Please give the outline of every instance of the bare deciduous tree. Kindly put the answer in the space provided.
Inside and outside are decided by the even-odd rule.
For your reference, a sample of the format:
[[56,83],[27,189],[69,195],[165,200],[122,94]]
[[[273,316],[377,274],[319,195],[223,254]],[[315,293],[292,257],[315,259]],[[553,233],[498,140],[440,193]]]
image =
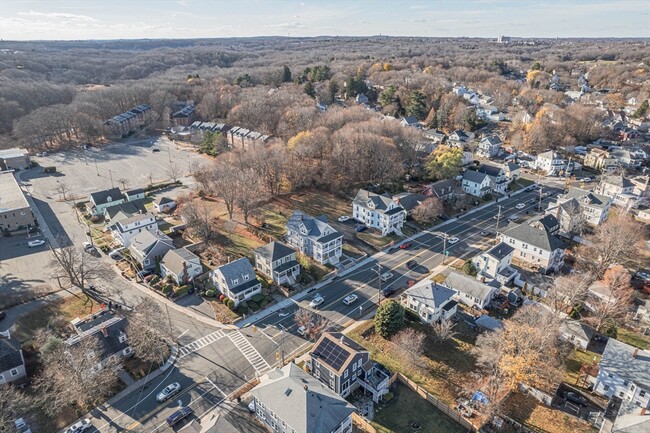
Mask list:
[[432,323],[431,325],[435,338],[440,341],[445,341],[451,339],[457,335],[457,333],[454,328],[455,328],[455,323],[450,320],[443,320]]
[[107,276],[108,270],[102,261],[92,256],[88,253],[78,248],[71,244],[60,248],[51,248],[53,257],[50,263],[50,267],[53,271],[55,277],[60,283],[69,284],[80,289],[86,294],[87,284],[103,276]]
[[319,334],[325,331],[330,326],[330,322],[324,317],[304,308],[300,308],[294,315],[294,322],[300,327],[304,327],[305,333],[308,336],[313,339],[317,338]]
[[419,358],[424,353],[424,343],[426,336],[423,332],[419,332],[412,328],[407,328],[400,331],[392,337],[391,341],[397,346],[399,352],[399,356],[412,367],[417,367]]
[[554,280],[552,285],[547,288],[547,294],[544,300],[551,308],[555,314],[564,313],[569,313],[571,309],[575,307],[586,298],[589,288],[596,278],[589,272],[582,272],[559,277]]
[[419,204],[413,209],[412,214],[412,218],[417,222],[421,224],[431,224],[443,211],[443,204],[441,200],[435,197],[431,197],[426,199]]
[[189,200],[180,206],[180,213],[186,223],[187,227],[200,239],[204,241],[210,239],[214,234],[214,229],[210,212],[210,208],[202,202],[195,200]]
[[624,267],[620,266],[613,266],[606,270],[602,280],[597,282],[592,285],[587,301],[587,306],[591,314],[587,319],[597,331],[601,331],[605,326],[618,325],[630,309],[633,298],[633,290],[630,285],[630,275]]
[[167,170],[167,173],[169,177],[173,182],[177,182],[179,178],[181,175],[181,170],[177,164],[175,163],[170,163],[170,164]]
[[117,178],[117,182],[121,184],[123,190],[126,190],[127,186],[129,182],[127,178],[122,177],[118,179]]
[[62,197],[64,201],[67,201],[67,194],[70,190],[70,187],[68,183],[64,180],[57,180],[56,183],[57,183],[56,190]]
[[26,418],[36,411],[37,399],[33,396],[29,395],[23,391],[9,384],[4,384],[0,386],[0,431],[7,432],[14,431],[14,421],[19,418]]
[[145,301],[136,306],[133,311],[127,316],[128,324],[126,330],[129,343],[135,355],[140,359],[149,363],[159,362],[161,364],[165,362],[165,357],[168,352],[168,344],[166,340],[173,338],[172,331],[168,325],[169,319],[157,303],[150,301]]
[[232,153],[227,153],[218,158],[212,173],[210,193],[219,197],[223,200],[230,219],[232,219],[235,205],[239,197],[238,182],[239,170],[236,165],[236,156]]

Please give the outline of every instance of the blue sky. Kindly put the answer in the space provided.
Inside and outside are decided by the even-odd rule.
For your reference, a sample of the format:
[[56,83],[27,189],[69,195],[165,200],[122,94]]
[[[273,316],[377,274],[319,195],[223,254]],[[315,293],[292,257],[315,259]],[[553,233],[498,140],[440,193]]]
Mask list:
[[407,1],[391,0],[82,0],[0,0],[0,38],[6,40],[62,39],[175,38],[253,36],[277,35],[282,36],[350,35],[355,36],[377,35],[449,37],[453,36],[490,37],[505,35],[527,37],[650,37],[650,0],[420,0]]

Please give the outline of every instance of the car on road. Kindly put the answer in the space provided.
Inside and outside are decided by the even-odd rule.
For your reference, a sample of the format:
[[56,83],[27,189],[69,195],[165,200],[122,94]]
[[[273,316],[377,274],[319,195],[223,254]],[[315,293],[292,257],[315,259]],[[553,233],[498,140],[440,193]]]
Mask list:
[[193,413],[193,409],[189,407],[185,406],[175,412],[167,418],[167,424],[170,426],[174,426],[185,418],[189,416]]
[[306,332],[306,328],[305,326],[301,326],[297,328],[297,332],[300,336],[304,336]]
[[311,308],[315,308],[319,306],[325,301],[323,297],[319,294],[316,294],[315,296],[309,304],[309,305]]
[[532,199],[527,203],[531,204],[535,204],[537,201],[537,199]]
[[460,241],[459,240],[457,237],[452,237],[447,240],[448,243],[453,245],[454,244]]
[[493,218],[494,220],[498,220],[499,219],[499,215],[494,215]]
[[402,243],[399,247],[401,249],[407,249],[411,248],[412,244],[412,242],[404,242],[406,243]]
[[508,220],[512,222],[517,222],[519,219],[519,217],[515,215],[511,215],[513,216],[508,217]]
[[160,152],[160,149],[158,148],[154,148],[156,147],[152,148],[152,152]]
[[483,236],[488,236],[490,233],[487,231],[482,231],[479,233]]
[[355,229],[356,232],[362,232],[368,229],[367,228],[365,225],[358,225]]
[[82,243],[84,250],[89,251],[94,249],[94,246],[89,242],[86,241]]
[[339,222],[346,222],[350,220],[350,217],[346,215],[342,215],[344,216],[340,216],[338,219]]
[[592,181],[593,180],[589,177],[585,177],[581,179],[581,183],[582,182],[588,183]]
[[381,291],[382,296],[387,297],[385,298],[389,297],[397,291],[397,288],[395,287],[389,287],[391,286],[384,288]]
[[168,385],[155,397],[158,402],[163,402],[167,400],[174,395],[180,392],[181,386],[177,381]]
[[525,188],[525,192],[530,192],[534,190],[535,188],[532,186],[528,186],[530,187]]
[[520,210],[525,208],[525,204],[524,203],[520,203],[515,206],[515,208]]
[[358,298],[359,297],[355,294],[352,294],[347,296],[343,299],[343,303],[346,305],[350,305],[355,302]]
[[414,269],[418,264],[416,260],[411,260],[406,263],[406,267],[410,270]]
[[1,310],[0,311],[0,320],[3,320],[6,316],[6,312]]
[[384,283],[385,282],[393,278],[393,276],[392,272],[388,271],[382,274],[381,275],[381,279]]
[[46,241],[42,240],[33,240],[28,242],[28,247],[31,248],[32,248],[44,245]]
[[66,429],[64,433],[80,433],[92,427],[91,421],[87,418],[86,418],[74,424],[67,429]]
[[579,405],[585,407],[588,405],[588,400],[583,396],[578,393],[574,392],[566,392],[562,394],[563,398],[568,401]]

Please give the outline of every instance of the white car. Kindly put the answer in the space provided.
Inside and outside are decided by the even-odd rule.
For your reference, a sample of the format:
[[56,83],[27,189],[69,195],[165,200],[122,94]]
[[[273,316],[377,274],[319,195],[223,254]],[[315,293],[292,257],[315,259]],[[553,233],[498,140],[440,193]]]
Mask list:
[[520,203],[515,206],[515,208],[520,210],[525,208],[525,204],[524,203]]
[[355,294],[352,294],[347,296],[343,299],[343,303],[346,305],[349,305],[355,302],[358,298],[359,297]]
[[447,242],[450,244],[454,244],[460,241],[459,240],[457,237],[452,237],[447,240]]
[[346,215],[342,215],[344,216],[340,216],[338,219],[339,222],[346,222],[350,220],[350,217]]
[[587,183],[591,182],[592,180],[591,178],[587,177],[583,178],[582,177],[581,181]]
[[93,245],[89,242],[83,242],[83,248],[87,251],[94,249]]
[[309,305],[311,308],[315,308],[319,306],[325,301],[323,297],[319,294],[316,294],[316,295],[309,304]]
[[86,418],[74,424],[67,429],[66,428],[65,433],[80,433],[92,427],[91,421],[87,418]]
[[299,328],[298,326],[297,332],[300,336],[304,336],[306,332],[306,330],[305,326],[300,326]]
[[45,244],[45,241],[43,240],[34,240],[28,242],[28,247],[31,248],[41,246]]
[[181,389],[181,385],[177,382],[176,382],[166,386],[157,396],[156,399],[159,402],[163,402],[179,392]]

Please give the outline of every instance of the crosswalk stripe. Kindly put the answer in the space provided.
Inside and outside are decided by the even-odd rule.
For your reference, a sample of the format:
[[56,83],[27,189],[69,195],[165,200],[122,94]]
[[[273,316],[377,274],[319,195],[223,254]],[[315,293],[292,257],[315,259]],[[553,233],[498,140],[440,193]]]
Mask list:
[[212,333],[202,337],[198,339],[179,348],[179,358],[189,355],[191,353],[201,349],[217,341],[222,338],[226,335],[221,329]]
[[235,345],[251,364],[256,371],[260,374],[269,369],[270,369],[270,365],[266,361],[245,337],[238,330],[228,334],[228,337]]

